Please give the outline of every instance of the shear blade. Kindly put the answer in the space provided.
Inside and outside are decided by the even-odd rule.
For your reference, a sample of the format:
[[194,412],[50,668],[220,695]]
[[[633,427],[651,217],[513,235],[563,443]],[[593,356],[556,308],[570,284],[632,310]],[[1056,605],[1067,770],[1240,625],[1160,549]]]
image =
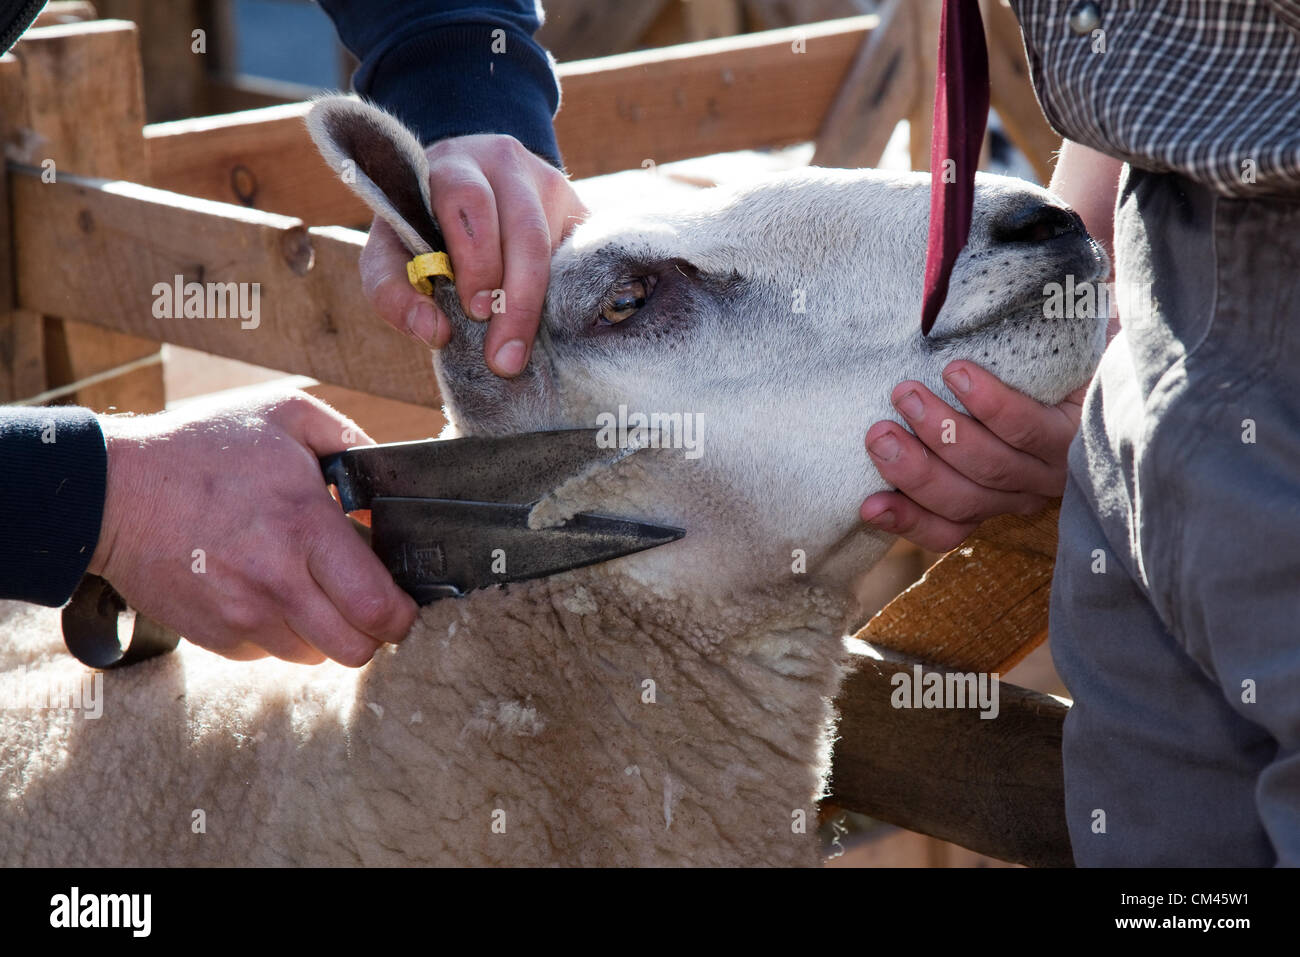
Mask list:
[[399,585],[422,605],[441,597],[454,597],[479,587],[538,578],[602,562],[675,541],[685,534],[682,529],[585,513],[578,515],[560,527],[537,529],[528,528],[529,505],[401,497],[376,497],[372,501],[372,546]]
[[574,429],[501,436],[406,442],[356,448],[324,458],[322,465],[326,480],[338,487],[344,511],[366,509],[377,497],[415,497],[524,505],[535,501],[567,479],[595,465],[612,462],[628,454],[626,449],[600,447],[597,442],[598,429]]

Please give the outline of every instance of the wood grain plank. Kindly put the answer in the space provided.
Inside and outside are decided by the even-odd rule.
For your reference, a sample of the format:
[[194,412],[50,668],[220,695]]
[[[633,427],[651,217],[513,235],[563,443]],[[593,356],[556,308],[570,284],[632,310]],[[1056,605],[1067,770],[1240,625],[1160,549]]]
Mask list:
[[1054,565],[1059,508],[1054,507],[1030,517],[1006,515],[984,522],[962,545],[942,557],[926,573],[924,577],[889,603],[855,636],[873,645],[921,660],[942,662],[956,670],[1005,673],[1046,638],[1050,587]]
[[[340,228],[306,229],[300,221],[254,210],[209,202],[132,184],[65,176],[56,184],[42,184],[32,171],[18,168],[12,174],[15,226],[25,238],[17,253],[18,305],[137,336],[168,342],[425,406],[440,405],[429,353],[375,317],[361,292],[356,265],[365,235]],[[174,284],[177,275],[184,282],[247,283],[249,303],[256,283],[259,311],[256,323],[238,318],[168,318],[154,315],[158,284]]]
[[153,125],[145,128],[150,170],[147,183],[157,188],[219,202],[235,204],[297,218],[310,225],[362,226],[371,220],[368,208],[350,191],[322,159],[307,134],[303,120],[311,104],[303,102]]
[[546,0],[546,21],[536,36],[538,42],[560,62],[611,55],[633,49],[671,1],[675,7],[681,0],[641,0],[631,5],[624,0]]
[[[58,179],[76,173],[140,181],[147,177],[147,156],[143,141],[144,99],[135,25],[114,19],[42,28],[28,31],[13,51],[22,65],[26,114],[22,121],[33,162],[52,161]],[[159,352],[157,343],[117,337],[99,328],[78,336],[47,323],[45,349],[50,387],[70,383]],[[165,405],[160,363],[75,392],[72,401],[100,411],[112,408],[141,412],[158,411]],[[14,214],[15,235],[29,238],[20,219]],[[36,185],[49,190],[56,186],[36,180]],[[57,309],[40,310],[59,317]]]
[[556,129],[569,171],[577,178],[641,166],[645,158],[660,163],[689,157],[750,148],[788,145],[814,138],[863,41],[879,21],[874,15],[566,64],[561,71],[565,102],[556,118]]
[[96,0],[101,17],[132,21],[138,29],[147,118],[151,121],[169,120],[193,115],[201,110],[204,100],[208,63],[207,53],[193,53],[193,31],[208,26],[203,15],[203,0],[167,0],[161,3],[156,0]]
[[813,165],[846,168],[871,167],[877,164],[898,122],[911,112],[917,93],[917,76],[911,60],[915,44],[915,19],[905,0],[891,0],[880,15],[880,22],[863,45],[817,136]]
[[940,0],[909,0],[908,8],[915,20],[913,36],[915,42],[913,68],[916,72],[916,91],[909,117],[909,146],[912,169],[926,171],[930,170],[930,159],[937,71],[937,49],[942,5]]
[[1047,184],[1050,180],[1062,139],[1049,125],[1035,97],[1022,37],[1017,20],[1009,5],[1001,0],[981,0],[989,57],[991,107],[997,111],[1007,135],[1031,163],[1041,183]]

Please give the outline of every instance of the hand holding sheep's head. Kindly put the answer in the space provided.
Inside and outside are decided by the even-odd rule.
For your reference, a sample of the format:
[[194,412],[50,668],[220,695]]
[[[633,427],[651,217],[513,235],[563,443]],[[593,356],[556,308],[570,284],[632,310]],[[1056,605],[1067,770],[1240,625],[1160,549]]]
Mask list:
[[[579,510],[623,512],[691,529],[684,541],[614,563],[669,593],[766,587],[791,573],[796,549],[807,556],[805,579],[840,587],[886,549],[888,537],[860,526],[856,508],[865,496],[886,486],[863,451],[867,425],[893,415],[889,390],[903,378],[915,378],[955,404],[939,373],[951,359],[969,358],[1040,401],[1056,402],[1088,379],[1104,345],[1105,316],[1052,317],[1043,306],[1051,283],[1092,283],[1106,276],[1107,262],[1076,216],[1045,191],[1017,180],[980,175],[969,243],[956,263],[946,304],[928,340],[918,330],[929,194],[926,176],[809,168],[732,189],[709,189],[647,211],[597,210],[555,253],[541,331],[528,368],[512,381],[489,372],[481,355],[485,325],[468,319],[447,283],[434,292],[455,333],[434,361],[451,423],[459,434],[495,434],[572,427],[630,426],[658,424],[673,448],[629,458],[623,470],[572,484],[545,506],[556,517]],[[429,211],[427,165],[420,145],[391,117],[354,99],[334,98],[316,104],[308,123],[328,160],[355,162],[357,191],[415,250],[441,240]]]

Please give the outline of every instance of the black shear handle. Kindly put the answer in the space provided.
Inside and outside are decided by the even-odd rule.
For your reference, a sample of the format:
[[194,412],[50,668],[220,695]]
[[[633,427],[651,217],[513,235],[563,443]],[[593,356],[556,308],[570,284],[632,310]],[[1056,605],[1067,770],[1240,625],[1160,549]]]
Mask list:
[[327,485],[332,485],[338,488],[340,502],[344,511],[348,512],[367,507],[363,502],[368,502],[369,498],[358,485],[359,480],[352,469],[348,467],[349,449],[320,458],[321,472]]
[[71,654],[87,666],[103,670],[126,666],[173,650],[179,644],[179,634],[137,613],[132,635],[125,649],[121,646],[118,630],[118,617],[127,607],[126,602],[106,579],[86,573],[62,614],[62,628],[65,644]]

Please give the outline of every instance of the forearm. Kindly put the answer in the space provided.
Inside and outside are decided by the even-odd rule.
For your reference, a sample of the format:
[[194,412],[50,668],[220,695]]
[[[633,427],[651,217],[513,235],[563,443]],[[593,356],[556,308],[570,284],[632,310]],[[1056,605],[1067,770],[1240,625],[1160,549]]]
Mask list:
[[549,56],[531,37],[540,25],[533,0],[364,0],[321,0],[321,5],[333,20],[342,42],[362,61],[352,81],[357,92],[401,118],[426,145],[449,137],[480,133],[499,133],[512,135],[531,151],[559,167],[561,161],[551,122],[559,102],[559,88]]
[[1065,139],[1049,188],[1058,196],[1073,208],[1082,218],[1089,232],[1105,249],[1113,264],[1114,260],[1113,243],[1114,212],[1122,161]]

